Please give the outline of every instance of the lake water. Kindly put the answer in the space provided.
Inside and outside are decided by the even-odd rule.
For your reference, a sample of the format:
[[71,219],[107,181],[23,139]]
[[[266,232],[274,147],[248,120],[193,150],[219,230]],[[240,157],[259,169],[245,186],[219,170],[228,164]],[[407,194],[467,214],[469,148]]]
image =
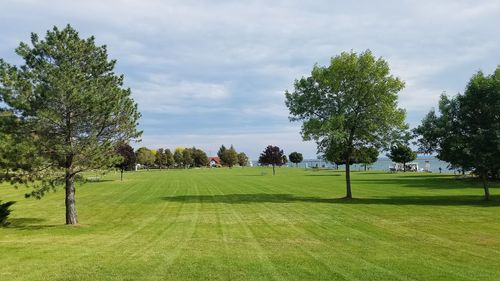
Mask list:
[[[428,163],[430,171],[438,173],[440,167],[443,173],[454,173],[457,171],[449,168],[449,163],[440,160],[434,157],[431,156],[427,157],[419,157],[411,163],[418,163],[418,168],[421,169],[425,168]],[[315,159],[307,159],[300,163],[299,162],[299,167],[306,168],[320,167],[321,168],[334,168],[337,166],[335,164],[321,160]],[[385,157],[381,157],[374,163],[367,167],[371,170],[383,170],[388,171],[393,164],[391,160]],[[359,164],[355,164],[351,166],[351,170],[364,170],[364,166]],[[338,170],[345,170],[345,165],[340,165]],[[295,166],[295,164],[289,162],[287,166]],[[259,164],[256,161],[252,161],[254,166]]]

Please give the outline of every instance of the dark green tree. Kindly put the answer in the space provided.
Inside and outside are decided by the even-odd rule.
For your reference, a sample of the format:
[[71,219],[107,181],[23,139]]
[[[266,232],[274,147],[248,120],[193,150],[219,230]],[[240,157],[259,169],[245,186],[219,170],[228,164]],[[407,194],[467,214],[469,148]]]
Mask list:
[[295,81],[293,92],[285,92],[286,104],[290,111],[290,121],[303,121],[302,134],[304,140],[314,140],[318,145],[318,152],[330,159],[343,159],[346,164],[346,198],[352,198],[350,174],[350,166],[355,151],[363,147],[372,146],[378,148],[387,147],[407,129],[405,122],[405,111],[399,108],[397,103],[398,93],[405,86],[401,80],[390,75],[388,63],[381,58],[376,59],[369,50],[359,54],[352,52],[342,54],[331,59],[330,65],[325,67],[315,66],[310,77],[305,77]]
[[221,146],[218,151],[217,154],[221,162],[221,165],[226,165],[223,158],[226,156],[224,154],[227,149],[224,145],[221,145]]
[[239,153],[238,154],[238,165],[242,167],[248,166],[249,160],[248,156],[243,152]]
[[301,153],[296,152],[292,152],[291,154],[290,152],[289,158],[290,162],[295,163],[298,168],[298,163],[302,162],[303,161],[303,157]]
[[238,163],[238,154],[235,149],[233,145],[231,145],[229,149],[225,149],[222,153],[222,158],[220,158],[223,164],[231,168],[236,164]]
[[163,148],[159,148],[156,153],[155,156],[155,164],[159,167],[157,168],[161,169],[167,166],[167,157]]
[[187,148],[182,151],[182,162],[185,168],[190,168],[194,163],[193,154],[191,149]]
[[10,207],[12,205],[16,202],[12,201],[11,201],[4,203],[0,200],[0,227],[6,224],[6,221],[11,212]]
[[183,149],[181,148],[176,148],[173,155],[174,160],[176,168],[180,168],[184,166],[183,152]]
[[191,148],[193,160],[193,165],[196,167],[204,167],[208,166],[208,157],[206,153],[202,150],[195,147],[194,147],[192,148]]
[[403,144],[397,144],[393,146],[392,146],[390,150],[390,153],[387,154],[387,157],[391,159],[394,162],[403,164],[403,171],[406,172],[406,164],[416,159],[417,154],[408,146]]
[[116,152],[121,158],[120,162],[116,164],[116,168],[120,169],[120,177],[122,181],[123,179],[123,172],[126,170],[133,170],[136,164],[136,156],[134,152],[134,149],[127,143],[121,143],[116,146],[115,150]]
[[282,164],[284,152],[277,146],[268,145],[265,149],[261,154],[258,161],[261,165],[272,165],[273,171],[273,177],[275,174],[275,166],[281,166]]
[[170,149],[166,148],[168,149],[165,149],[165,155],[166,163],[166,167],[171,168],[173,167],[175,163],[173,155]]
[[41,40],[37,34],[31,34],[31,45],[22,42],[15,51],[24,61],[24,65],[17,67],[0,60],[0,95],[3,101],[2,107],[15,113],[19,118],[19,126],[11,129],[33,147],[36,157],[41,160],[41,165],[18,174],[21,181],[34,187],[34,191],[28,195],[40,198],[48,191],[55,188],[61,184],[65,185],[66,224],[77,224],[77,216],[75,204],[75,179],[79,173],[91,169],[107,169],[114,166],[120,160],[115,151],[116,144],[138,138],[141,133],[136,128],[140,115],[128,89],[123,87],[123,77],[112,72],[117,61],[108,59],[106,46],[96,46],[94,38],[82,39],[76,30],[69,25],[62,29],[54,28],[46,33],[45,39]]
[[367,170],[367,166],[370,165],[374,163],[378,160],[379,150],[374,147],[362,147],[362,148],[358,150],[355,154],[356,162],[362,164],[364,167],[365,172]]
[[288,163],[288,159],[285,153],[282,157],[282,161],[281,165],[286,165]]

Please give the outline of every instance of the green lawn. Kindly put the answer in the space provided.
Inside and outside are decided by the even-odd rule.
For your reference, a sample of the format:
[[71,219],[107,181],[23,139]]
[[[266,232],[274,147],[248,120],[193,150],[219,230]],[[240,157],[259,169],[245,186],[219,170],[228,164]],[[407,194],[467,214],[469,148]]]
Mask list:
[[344,173],[335,171],[308,171],[292,168],[279,168],[274,178],[270,169],[247,168],[242,169],[213,169],[127,173],[123,182],[118,181],[119,174],[109,174],[103,182],[85,184],[77,188],[77,207],[80,225],[76,227],[64,226],[64,190],[49,194],[43,200],[23,199],[24,189],[16,190],[7,185],[0,185],[0,200],[15,200],[10,227],[0,229],[0,280],[500,280],[500,188],[492,188],[493,202],[482,202],[482,190],[479,184],[436,174],[353,172],[353,200],[335,199],[344,196]]

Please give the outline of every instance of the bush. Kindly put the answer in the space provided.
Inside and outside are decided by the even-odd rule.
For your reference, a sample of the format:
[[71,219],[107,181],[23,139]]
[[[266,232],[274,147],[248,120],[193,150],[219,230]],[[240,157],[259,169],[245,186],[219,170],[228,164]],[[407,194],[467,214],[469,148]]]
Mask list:
[[8,208],[16,202],[11,201],[1,204],[1,200],[0,202],[0,226],[4,225],[6,220],[9,215],[11,211],[10,209]]

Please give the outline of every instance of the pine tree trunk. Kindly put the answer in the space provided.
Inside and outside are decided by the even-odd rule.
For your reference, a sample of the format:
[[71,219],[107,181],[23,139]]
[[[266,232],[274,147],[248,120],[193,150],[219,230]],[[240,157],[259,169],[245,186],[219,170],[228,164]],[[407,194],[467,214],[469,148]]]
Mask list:
[[482,176],[482,182],[484,191],[485,195],[484,193],[485,198],[483,198],[487,201],[491,200],[490,199],[490,195],[489,188],[487,184],[487,182],[486,173],[483,173]]
[[66,190],[65,204],[66,208],[66,224],[70,224],[73,225],[77,224],[77,216],[75,204],[75,197],[74,176],[68,170],[66,173],[65,191]]
[[344,198],[351,199],[352,197],[351,187],[350,170],[350,159],[347,159],[346,164],[346,197]]

